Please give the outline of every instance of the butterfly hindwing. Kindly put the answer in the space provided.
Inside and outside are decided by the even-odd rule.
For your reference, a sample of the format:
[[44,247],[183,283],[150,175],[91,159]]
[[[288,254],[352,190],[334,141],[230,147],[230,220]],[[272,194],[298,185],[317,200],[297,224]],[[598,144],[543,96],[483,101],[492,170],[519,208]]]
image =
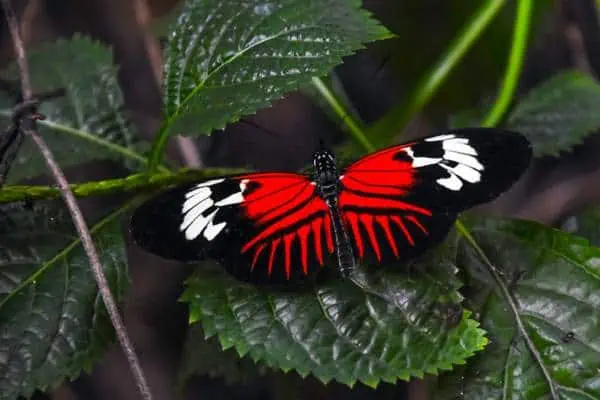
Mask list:
[[132,219],[131,228],[135,241],[142,247],[165,258],[183,261],[194,261],[209,257],[221,262],[233,275],[242,280],[255,283],[274,284],[292,284],[311,278],[317,269],[325,263],[334,249],[330,222],[326,204],[316,195],[315,186],[304,175],[287,173],[257,173],[217,178],[178,187],[167,191],[151,199],[137,209]]
[[366,255],[375,261],[405,260],[414,257],[444,238],[450,229],[457,213],[478,204],[491,200],[509,188],[520,176],[529,164],[532,154],[529,142],[520,134],[493,129],[460,129],[387,148],[369,155],[346,167],[341,175],[342,189],[339,204],[357,256]]

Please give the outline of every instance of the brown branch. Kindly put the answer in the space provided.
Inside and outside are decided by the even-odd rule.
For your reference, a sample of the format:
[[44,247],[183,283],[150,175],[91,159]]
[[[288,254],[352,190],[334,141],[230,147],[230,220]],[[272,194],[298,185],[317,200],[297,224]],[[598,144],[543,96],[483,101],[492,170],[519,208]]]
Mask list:
[[[151,400],[152,398],[148,384],[133,346],[129,338],[115,301],[112,295],[90,232],[85,222],[83,215],[71,190],[64,174],[58,165],[45,141],[36,130],[36,116],[25,112],[20,122],[20,128],[31,137],[38,147],[64,199],[82,243],[84,249],[89,259],[91,268],[102,298],[122,348],[124,352],[141,396],[147,400]],[[23,41],[20,35],[18,22],[9,0],[2,0],[2,4],[12,39],[20,76],[23,103],[32,102],[32,91]]]

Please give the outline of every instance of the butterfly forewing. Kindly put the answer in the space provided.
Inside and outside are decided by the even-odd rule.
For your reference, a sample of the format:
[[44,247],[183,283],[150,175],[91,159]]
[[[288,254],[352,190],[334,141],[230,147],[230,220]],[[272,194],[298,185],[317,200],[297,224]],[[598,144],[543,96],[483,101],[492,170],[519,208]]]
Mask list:
[[218,260],[235,276],[245,281],[268,284],[295,283],[312,278],[317,269],[324,264],[334,250],[330,219],[325,202],[316,195],[315,185],[303,175],[287,173],[259,173],[218,178],[179,187],[165,192],[151,199],[136,210],[132,220],[131,228],[134,239],[142,247],[165,258],[183,261],[194,261],[209,257]]
[[392,260],[404,260],[412,258],[443,239],[449,231],[458,212],[493,199],[510,187],[525,170],[532,156],[529,142],[521,134],[487,129],[462,129],[439,135],[431,136],[408,143],[387,148],[367,156],[348,166],[341,176],[342,190],[339,203],[356,254],[360,259],[366,256],[373,261],[382,263]]

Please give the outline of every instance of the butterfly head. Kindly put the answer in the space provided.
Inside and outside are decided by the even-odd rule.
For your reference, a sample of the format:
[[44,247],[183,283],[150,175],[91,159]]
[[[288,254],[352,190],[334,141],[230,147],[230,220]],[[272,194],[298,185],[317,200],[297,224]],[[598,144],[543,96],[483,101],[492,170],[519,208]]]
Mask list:
[[339,177],[336,165],[336,159],[334,155],[331,151],[325,149],[321,149],[314,154],[313,158],[313,162],[315,173],[314,177],[318,188],[319,193],[325,200],[336,197],[339,191]]
[[314,153],[313,158],[313,165],[317,174],[330,173],[336,173],[337,169],[336,164],[336,159],[334,154],[330,151],[326,149],[322,149]]

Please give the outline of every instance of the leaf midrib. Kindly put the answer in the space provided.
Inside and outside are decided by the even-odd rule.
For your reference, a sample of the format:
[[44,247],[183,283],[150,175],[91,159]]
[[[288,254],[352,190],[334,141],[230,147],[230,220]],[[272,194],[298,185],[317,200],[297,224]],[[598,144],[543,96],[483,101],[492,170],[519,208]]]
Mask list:
[[173,113],[167,118],[166,127],[171,126],[175,118],[179,116],[182,110],[186,108],[189,102],[195,97],[197,93],[205,87],[206,82],[222,69],[248,52],[253,49],[271,40],[273,40],[290,33],[297,33],[310,28],[314,28],[314,25],[307,25],[293,30],[281,31],[262,40],[258,41],[250,46],[246,47],[217,66],[207,73],[206,77],[198,83],[190,93],[186,96]]

